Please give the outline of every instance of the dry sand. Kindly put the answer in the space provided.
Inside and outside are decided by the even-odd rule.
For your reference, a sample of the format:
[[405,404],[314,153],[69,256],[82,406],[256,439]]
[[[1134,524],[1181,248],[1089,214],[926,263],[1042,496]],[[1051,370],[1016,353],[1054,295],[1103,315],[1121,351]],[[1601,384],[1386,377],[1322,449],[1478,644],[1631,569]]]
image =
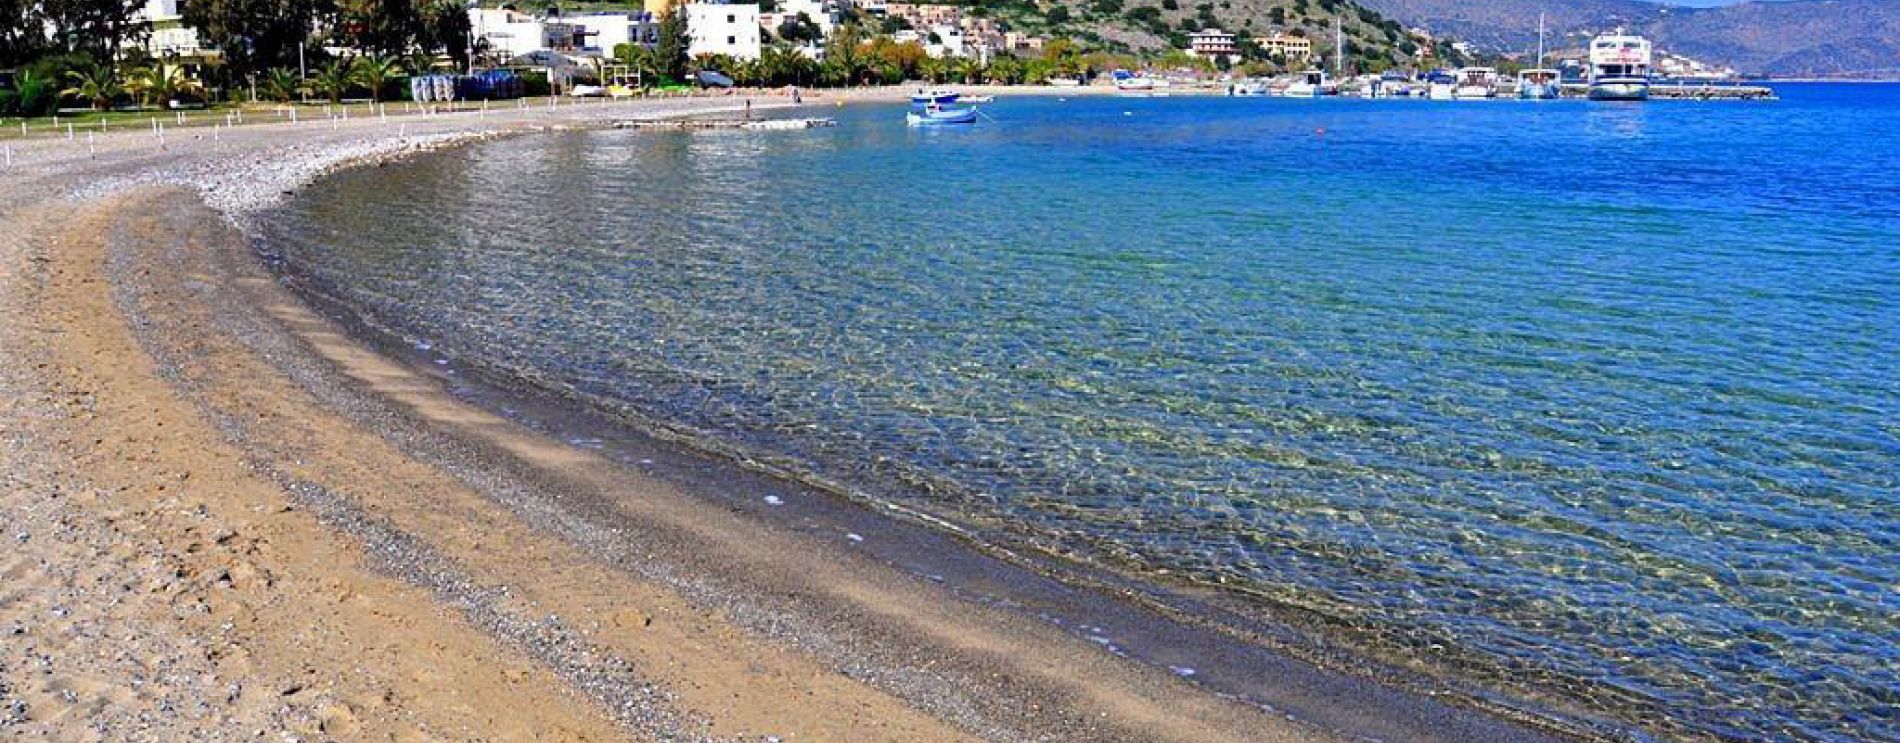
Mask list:
[[[1083,638],[816,537],[713,503],[675,482],[540,435],[456,398],[436,378],[370,349],[282,288],[247,246],[243,218],[330,166],[493,133],[732,108],[737,101],[697,99],[382,120],[323,121],[171,134],[124,133],[95,142],[16,142],[14,167],[0,172],[0,512],[0,738],[64,740],[1114,740],[1329,740],[1378,734],[1389,739],[1519,739],[1523,730],[1406,699],[1400,710],[1334,709],[1333,719],[1370,721],[1352,737],[1207,690],[1165,671],[1117,657]],[[1325,686],[1299,691],[1310,706],[1329,704]]]

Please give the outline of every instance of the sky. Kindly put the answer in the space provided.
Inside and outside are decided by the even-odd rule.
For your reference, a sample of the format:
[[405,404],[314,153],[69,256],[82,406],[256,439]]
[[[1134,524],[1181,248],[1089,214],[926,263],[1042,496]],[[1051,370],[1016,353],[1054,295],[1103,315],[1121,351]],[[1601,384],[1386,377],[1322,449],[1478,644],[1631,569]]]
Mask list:
[[1663,0],[1671,4],[1699,7],[1711,7],[1736,4],[1749,0]]

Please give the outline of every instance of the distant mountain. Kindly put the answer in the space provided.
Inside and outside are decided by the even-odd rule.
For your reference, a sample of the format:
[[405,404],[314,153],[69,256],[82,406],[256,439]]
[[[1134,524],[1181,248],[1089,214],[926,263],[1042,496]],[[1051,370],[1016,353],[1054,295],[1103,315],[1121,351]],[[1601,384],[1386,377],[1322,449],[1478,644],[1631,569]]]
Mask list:
[[1546,14],[1554,43],[1567,34],[1575,39],[1621,26],[1650,37],[1666,50],[1708,62],[1733,66],[1742,72],[1775,76],[1900,77],[1900,0],[1794,0],[1782,2],[1753,2],[1717,8],[1690,8],[1636,0],[1360,0],[1365,4],[1401,21],[1497,51],[1520,51],[1534,46],[1539,12]]

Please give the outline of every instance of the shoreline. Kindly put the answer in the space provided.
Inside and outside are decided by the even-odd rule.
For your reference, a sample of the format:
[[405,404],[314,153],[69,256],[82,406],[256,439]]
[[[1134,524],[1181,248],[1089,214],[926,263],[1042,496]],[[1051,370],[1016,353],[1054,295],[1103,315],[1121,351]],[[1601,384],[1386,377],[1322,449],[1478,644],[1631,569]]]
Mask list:
[[[250,235],[204,222],[205,208],[178,202],[180,181],[209,194],[210,206],[243,227],[250,216],[329,169],[377,163],[415,150],[544,128],[600,124],[531,114],[522,121],[432,123],[434,130],[396,141],[373,123],[357,123],[292,147],[289,162],[266,157],[286,148],[262,133],[211,157],[249,156],[248,168],[125,145],[100,182],[75,189],[80,205],[117,200],[86,217],[109,228],[103,278],[140,349],[157,361],[151,380],[179,393],[193,413],[173,425],[206,424],[278,484],[285,502],[317,513],[317,533],[369,554],[379,573],[430,593],[454,624],[527,656],[524,673],[555,673],[566,698],[609,709],[642,686],[684,696],[608,718],[609,728],[649,735],[686,733],[700,717],[742,721],[732,735],[795,716],[808,735],[860,730],[835,707],[789,711],[799,689],[904,722],[884,739],[1024,739],[1053,733],[1068,739],[1324,739],[1375,732],[1410,739],[1530,739],[1533,733],[1349,676],[1309,668],[1291,709],[1234,703],[1162,671],[1137,669],[1087,640],[1010,613],[972,588],[999,569],[960,544],[939,552],[964,561],[972,581],[956,586],[891,567],[891,554],[870,556],[760,521],[739,507],[773,482],[709,471],[704,462],[680,461],[669,472],[647,473],[495,418],[407,364],[376,353],[287,295],[253,255]],[[546,641],[547,628],[514,602],[531,594],[530,606],[566,604],[569,616],[609,615],[614,598],[586,583],[565,585],[577,595],[535,590],[547,568],[497,561],[495,543],[532,554],[562,553],[556,564],[673,608],[630,621],[644,632],[658,616],[685,617],[681,632],[727,636],[742,652],[704,652],[747,668],[759,657],[778,659],[777,686],[741,673],[720,689],[754,697],[750,704],[714,712],[692,687],[716,685],[705,673],[646,680],[640,671],[707,662],[697,655],[670,655],[653,643],[560,630],[568,643]],[[319,438],[362,446],[309,452],[283,433],[247,425],[235,412],[265,412],[288,427],[323,416]],[[402,506],[397,481],[427,489],[442,473],[452,476],[459,518],[434,514],[438,500]],[[71,205],[0,189],[0,204],[58,209]],[[368,471],[334,452],[371,450],[392,466]],[[178,261],[179,276],[153,280],[154,256]],[[636,673],[577,662],[574,655],[617,658]],[[67,272],[87,269],[53,258],[44,243],[23,246]],[[600,107],[616,117],[651,113],[638,103]],[[152,219],[125,238],[125,210]],[[664,543],[684,549],[632,555],[629,546]],[[251,371],[242,380],[228,369],[211,368],[228,359]],[[694,489],[748,494],[722,503]],[[313,400],[284,412],[279,401],[298,394]],[[58,463],[26,442],[23,458]],[[845,517],[886,518],[845,504]],[[1282,659],[1280,674],[1299,673],[1304,663]],[[56,235],[71,219],[46,215]],[[1330,719],[1324,728],[1281,718]],[[0,284],[30,283],[9,269]],[[1282,675],[1256,680],[1268,686],[1287,684]],[[1010,709],[986,709],[1001,699],[1019,702]],[[80,321],[114,326],[117,316]],[[14,370],[27,386],[37,372]],[[482,598],[499,586],[508,599]]]

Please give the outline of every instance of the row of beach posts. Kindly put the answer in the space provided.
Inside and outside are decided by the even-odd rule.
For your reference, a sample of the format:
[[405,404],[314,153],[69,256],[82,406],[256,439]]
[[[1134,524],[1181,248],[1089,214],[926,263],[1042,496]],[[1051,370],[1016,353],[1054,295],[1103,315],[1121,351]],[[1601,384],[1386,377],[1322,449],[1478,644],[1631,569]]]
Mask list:
[[419,102],[448,102],[460,100],[493,100],[519,98],[525,94],[525,84],[519,76],[508,70],[492,70],[470,75],[431,74],[411,77],[409,83],[412,100]]

